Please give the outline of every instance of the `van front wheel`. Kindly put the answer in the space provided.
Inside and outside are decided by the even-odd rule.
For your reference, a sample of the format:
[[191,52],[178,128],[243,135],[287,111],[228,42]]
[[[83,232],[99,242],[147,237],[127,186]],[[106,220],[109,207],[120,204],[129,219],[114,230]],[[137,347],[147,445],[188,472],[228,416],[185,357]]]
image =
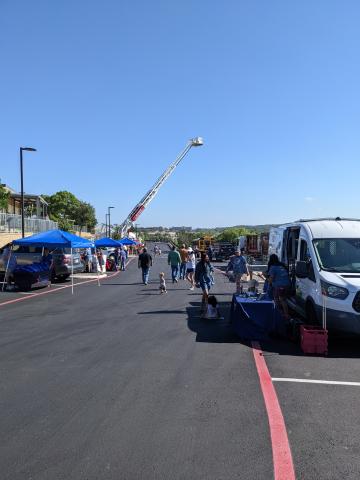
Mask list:
[[306,319],[308,324],[311,325],[317,325],[320,323],[319,322],[314,305],[310,302],[308,302],[306,308]]

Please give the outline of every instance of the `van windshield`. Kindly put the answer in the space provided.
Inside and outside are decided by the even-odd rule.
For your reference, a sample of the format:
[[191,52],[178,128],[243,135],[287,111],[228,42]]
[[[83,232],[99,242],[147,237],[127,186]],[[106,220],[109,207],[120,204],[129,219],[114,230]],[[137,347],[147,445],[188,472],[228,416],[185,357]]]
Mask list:
[[340,239],[333,238],[329,239],[315,239],[313,242],[320,267],[324,270],[342,273],[360,273],[360,238],[338,238]]

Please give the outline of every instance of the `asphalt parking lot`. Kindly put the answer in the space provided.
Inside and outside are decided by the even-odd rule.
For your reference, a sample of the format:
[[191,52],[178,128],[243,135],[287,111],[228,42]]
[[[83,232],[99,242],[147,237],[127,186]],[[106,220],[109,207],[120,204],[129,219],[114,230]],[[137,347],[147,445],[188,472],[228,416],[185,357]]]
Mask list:
[[[0,294],[0,317],[1,427],[0,466],[3,479],[163,479],[304,479],[358,479],[360,470],[359,387],[360,377],[360,351],[356,340],[331,341],[328,357],[304,356],[298,346],[284,339],[273,339],[261,343],[261,349],[277,396],[294,465],[295,476],[274,476],[274,440],[269,428],[269,411],[266,405],[251,344],[243,343],[233,334],[228,321],[229,304],[234,285],[217,271],[215,289],[224,319],[216,321],[203,321],[199,315],[199,290],[189,291],[186,283],[171,284],[165,256],[155,259],[149,286],[142,286],[135,260],[130,264],[127,271],[102,279],[100,288],[95,280],[76,286],[74,296],[66,283],[50,294],[46,289],[37,292],[45,295],[22,295],[12,292]],[[169,293],[159,296],[157,275],[161,270],[166,272]],[[310,381],[355,382],[355,384],[307,383]]]

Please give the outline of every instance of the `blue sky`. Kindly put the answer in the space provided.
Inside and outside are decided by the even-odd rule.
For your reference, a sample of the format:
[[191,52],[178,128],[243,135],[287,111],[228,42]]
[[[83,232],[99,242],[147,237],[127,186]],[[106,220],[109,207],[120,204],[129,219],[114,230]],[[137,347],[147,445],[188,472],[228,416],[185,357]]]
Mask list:
[[0,94],[0,176],[2,181],[19,189],[18,147],[23,145],[37,148],[38,152],[25,154],[25,188],[26,192],[49,193],[64,189],[95,205],[99,221],[104,221],[107,205],[115,206],[111,219],[120,223],[166,167],[184,147],[189,137],[204,136],[205,146],[192,150],[139,219],[140,226],[165,225],[218,226],[283,222],[311,216],[359,216],[360,98],[360,29],[360,3],[356,0],[303,0],[299,2],[284,0],[173,1],[165,0],[50,1],[0,0],[1,89]]

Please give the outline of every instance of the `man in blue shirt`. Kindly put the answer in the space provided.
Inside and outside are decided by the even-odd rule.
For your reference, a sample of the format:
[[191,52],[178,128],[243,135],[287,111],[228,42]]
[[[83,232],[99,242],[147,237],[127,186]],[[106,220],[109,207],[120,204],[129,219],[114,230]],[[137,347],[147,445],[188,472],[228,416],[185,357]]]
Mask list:
[[232,271],[234,275],[236,284],[236,294],[241,294],[241,282],[243,274],[249,275],[248,267],[246,259],[243,254],[243,250],[237,250],[235,254],[230,259],[227,268],[225,272]]

